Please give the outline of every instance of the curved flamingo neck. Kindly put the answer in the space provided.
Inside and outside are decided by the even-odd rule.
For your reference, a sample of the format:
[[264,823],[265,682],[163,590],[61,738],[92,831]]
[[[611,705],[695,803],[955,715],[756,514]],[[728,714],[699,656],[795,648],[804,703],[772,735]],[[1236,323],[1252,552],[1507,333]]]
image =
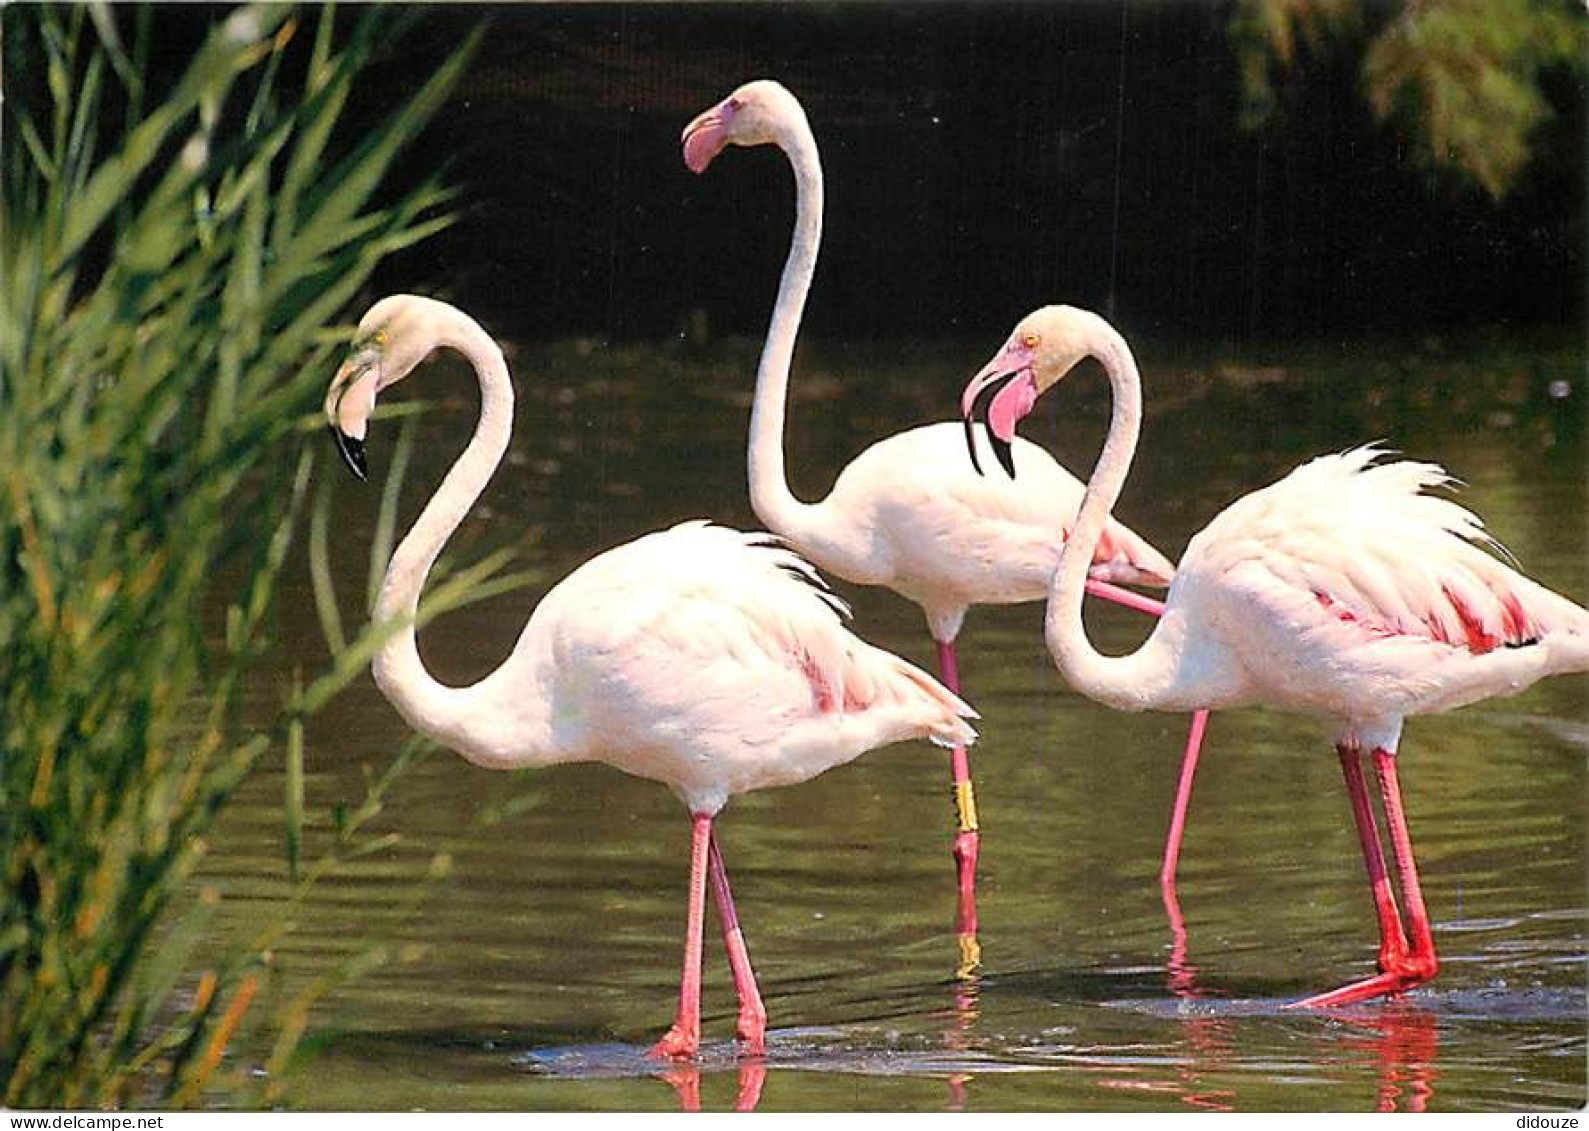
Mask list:
[[[427,670],[417,650],[416,619],[421,588],[440,551],[484,489],[509,445],[515,397],[505,361],[495,342],[472,320],[460,317],[437,332],[435,347],[453,347],[474,367],[481,391],[481,410],[471,439],[392,556],[374,611],[378,622],[398,621],[401,627],[382,645],[371,663],[378,687],[412,726],[474,760],[488,760],[493,737],[480,733],[482,715],[472,689],[442,685]],[[520,689],[521,703],[537,696],[533,689]],[[535,736],[521,733],[518,745]]]
[[802,114],[775,141],[789,159],[796,183],[796,217],[790,245],[759,365],[752,409],[748,455],[749,491],[754,512],[770,529],[802,545],[812,525],[814,507],[795,498],[787,482],[783,447],[788,389],[794,346],[814,274],[821,238],[823,215],[823,176],[815,140]]
[[1076,691],[1118,709],[1135,710],[1161,706],[1174,681],[1175,649],[1171,639],[1178,633],[1181,618],[1165,615],[1144,647],[1126,657],[1106,657],[1095,650],[1087,637],[1082,618],[1083,597],[1095,549],[1126,480],[1139,438],[1142,413],[1140,374],[1126,341],[1102,319],[1093,318],[1088,351],[1102,363],[1113,390],[1111,421],[1103,449],[1087,486],[1072,533],[1062,548],[1052,581],[1045,619],[1045,638],[1058,670]]

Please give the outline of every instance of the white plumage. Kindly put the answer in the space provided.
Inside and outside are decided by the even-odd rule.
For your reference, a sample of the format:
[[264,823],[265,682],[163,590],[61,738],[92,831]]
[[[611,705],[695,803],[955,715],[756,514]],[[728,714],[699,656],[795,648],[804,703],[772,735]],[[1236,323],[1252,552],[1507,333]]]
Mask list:
[[507,704],[524,695],[520,664],[549,673],[544,688],[564,760],[595,760],[671,786],[692,812],[716,813],[732,794],[804,781],[880,745],[925,736],[949,746],[972,739],[965,706],[923,672],[856,637],[841,624],[842,602],[828,593],[808,563],[768,538],[692,521],[636,540],[595,557],[566,578],[536,608],[511,661],[480,684],[481,696]]
[[740,1004],[739,1035],[753,1051],[762,1046],[765,1018],[710,821],[732,795],[752,789],[800,782],[885,743],[924,737],[952,746],[974,742],[969,708],[925,673],[853,636],[840,622],[844,608],[805,561],[768,535],[750,535],[696,521],[646,536],[590,559],[550,591],[535,609],[506,662],[468,688],[444,687],[429,674],[418,655],[414,619],[423,582],[443,545],[482,491],[509,444],[513,389],[502,353],[477,322],[435,300],[401,295],[382,299],[362,318],[354,350],[327,391],[325,414],[351,467],[364,475],[363,438],[378,392],[406,376],[436,347],[455,348],[473,363],[481,388],[481,415],[471,441],[393,555],[376,607],[377,620],[399,624],[371,663],[378,686],[409,723],[480,766],[510,768],[596,760],[670,786],[691,810],[693,824],[690,904],[679,1012],[674,1026],[654,1050],[661,1056],[692,1055],[699,1040],[700,943],[706,883],[713,885]]
[[[776,82],[763,80],[747,83],[688,123],[681,138],[686,165],[699,173],[728,145],[775,145],[788,157],[795,179],[797,199],[793,234],[758,371],[748,454],[749,496],[758,517],[823,569],[855,583],[886,586],[921,606],[938,649],[941,676],[952,691],[960,690],[954,646],[969,607],[1042,599],[1082,497],[1082,485],[1039,447],[1022,441],[1015,453],[1016,475],[979,476],[968,464],[960,424],[932,423],[880,440],[843,469],[828,497],[813,505],[796,500],[786,481],[783,448],[786,400],[793,352],[821,241],[824,183],[817,146],[803,109],[792,93]],[[1167,585],[1173,564],[1124,525],[1110,520],[1097,545],[1092,570],[1095,593],[1140,609],[1156,611],[1159,602],[1116,590],[1109,583]],[[959,826],[955,842],[963,971],[977,964],[974,894],[977,822],[967,758],[958,750],[951,759]]]
[[1546,675],[1589,662],[1589,613],[1517,572],[1494,555],[1502,551],[1478,517],[1447,497],[1427,493],[1453,484],[1443,469],[1430,463],[1384,462],[1386,451],[1369,446],[1311,460],[1278,482],[1233,503],[1192,540],[1185,555],[1169,607],[1194,599],[1207,610],[1187,630],[1220,642],[1225,673],[1238,673],[1221,704],[1277,703],[1335,716],[1347,738],[1369,731],[1377,738],[1407,715],[1434,713],[1524,688]]
[[[1126,479],[1142,419],[1140,376],[1126,341],[1103,318],[1072,307],[1047,307],[1024,318],[992,361],[972,378],[961,400],[969,422],[981,405],[994,443],[1006,443],[1039,396],[1088,355],[1099,358],[1112,384],[1114,407],[1109,433],[1052,583],[1046,622],[1048,646],[1062,675],[1077,691],[1128,710],[1268,705],[1330,716],[1382,931],[1378,975],[1300,1003],[1330,1007],[1407,989],[1434,977],[1438,964],[1401,801],[1396,756],[1403,719],[1522,690],[1547,674],[1589,671],[1589,612],[1531,581],[1494,555],[1501,550],[1476,516],[1436,491],[1452,484],[1443,469],[1425,462],[1385,462],[1387,452],[1372,446],[1316,459],[1229,506],[1191,541],[1172,582],[1163,615],[1146,643],[1133,655],[1106,658],[1090,647],[1081,618],[1081,601],[1093,546]],[[1402,907],[1396,905],[1360,761],[1365,752],[1373,758],[1401,889]]]

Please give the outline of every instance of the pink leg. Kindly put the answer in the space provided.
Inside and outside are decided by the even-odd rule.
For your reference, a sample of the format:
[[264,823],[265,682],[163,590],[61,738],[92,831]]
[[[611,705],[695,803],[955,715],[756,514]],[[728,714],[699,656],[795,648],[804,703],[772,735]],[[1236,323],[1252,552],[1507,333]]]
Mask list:
[[766,1016],[735,909],[720,850],[714,834],[709,841],[708,874],[721,925],[724,944],[732,974],[739,1006],[737,1034],[749,1053],[757,1055],[763,1053]]
[[1402,805],[1393,753],[1378,749],[1373,752],[1406,910],[1412,926],[1410,948],[1396,907],[1356,750],[1341,748],[1341,757],[1358,827],[1380,926],[1379,974],[1341,988],[1303,1000],[1295,1005],[1314,1008],[1339,1006],[1383,995],[1398,994],[1433,977],[1438,967],[1432,935],[1417,876],[1406,819]]
[[1395,756],[1392,752],[1376,748],[1373,755],[1380,784],[1387,825],[1395,857],[1403,904],[1408,920],[1411,951],[1402,958],[1400,973],[1407,981],[1405,988],[1431,980],[1438,971],[1438,963],[1430,924],[1419,881],[1407,822],[1401,798]]
[[1186,816],[1188,811],[1193,781],[1208,720],[1208,710],[1199,710],[1193,714],[1183,754],[1183,758],[1171,820],[1165,843],[1160,873],[1161,893],[1167,886],[1172,895]]
[[1088,579],[1084,584],[1085,591],[1094,596],[1155,617],[1162,616],[1165,605],[1157,600],[1113,584],[1094,579]]
[[[953,855],[956,862],[958,887],[957,929],[961,954],[957,977],[969,977],[980,965],[980,947],[977,937],[978,926],[975,899],[975,873],[979,849],[979,835],[975,801],[966,748],[957,745],[951,752],[951,767],[957,819],[957,830],[953,846]],[[948,689],[959,695],[959,684],[954,641],[937,641],[938,656],[942,681]]]
[[692,1058],[699,1047],[699,1033],[702,943],[708,851],[711,838],[711,815],[695,813],[692,817],[692,844],[689,904],[678,1012],[671,1028],[649,1052],[653,1057]]
[[[1167,901],[1174,901],[1173,885],[1195,771],[1208,719],[1208,711],[1201,710],[1194,713],[1186,742],[1171,822],[1164,848],[1160,872],[1161,894],[1168,885]],[[1093,596],[1155,617],[1162,616],[1165,606],[1160,601],[1112,584],[1090,578],[1085,584],[1086,591]]]

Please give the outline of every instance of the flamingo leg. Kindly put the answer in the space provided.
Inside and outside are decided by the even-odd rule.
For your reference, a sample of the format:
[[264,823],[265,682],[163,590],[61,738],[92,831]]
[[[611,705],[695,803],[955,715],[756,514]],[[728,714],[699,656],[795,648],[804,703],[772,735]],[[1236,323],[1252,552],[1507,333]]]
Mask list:
[[1418,879],[1393,754],[1378,748],[1373,753],[1406,912],[1411,923],[1411,948],[1395,902],[1356,747],[1338,747],[1351,799],[1380,926],[1379,974],[1294,1004],[1301,1008],[1325,1008],[1349,1004],[1382,995],[1397,994],[1430,979],[1438,966],[1431,931]]
[[[976,808],[967,752],[963,746],[955,746],[951,753],[951,768],[957,820],[957,829],[952,851],[956,863],[958,887],[957,929],[961,959],[955,975],[962,978],[971,976],[980,964],[980,945],[977,938],[977,915],[975,901],[975,873],[979,850],[979,835]],[[954,694],[960,693],[954,641],[936,641],[942,682]]]
[[1173,896],[1179,854],[1196,770],[1210,712],[1203,708],[1193,714],[1183,753],[1183,757],[1171,819],[1164,847],[1160,873],[1161,895],[1167,887]]
[[1089,578],[1084,584],[1085,591],[1095,597],[1156,617],[1162,616],[1164,609],[1163,602],[1116,585],[1095,579]]
[[655,1057],[684,1058],[695,1056],[699,1044],[701,971],[706,879],[712,818],[708,813],[692,814],[692,849],[687,927],[684,946],[679,1005],[675,1021],[668,1031],[648,1052]]
[[739,1006],[737,1034],[749,1053],[756,1055],[763,1053],[766,1015],[737,916],[718,842],[714,833],[709,839],[708,878],[721,925],[723,940],[733,978]]
[[1399,971],[1409,986],[1427,981],[1436,975],[1438,966],[1431,926],[1422,893],[1411,842],[1410,834],[1401,798],[1394,752],[1376,748],[1373,754],[1402,894],[1402,903],[1408,919],[1411,952],[1403,956]]
[[[1168,901],[1174,900],[1174,881],[1195,772],[1208,720],[1208,710],[1194,712],[1183,752],[1183,758],[1171,820],[1164,847],[1160,871],[1161,892]],[[1156,617],[1162,616],[1165,607],[1162,602],[1125,588],[1095,579],[1088,579],[1084,586],[1086,592],[1095,597]]]

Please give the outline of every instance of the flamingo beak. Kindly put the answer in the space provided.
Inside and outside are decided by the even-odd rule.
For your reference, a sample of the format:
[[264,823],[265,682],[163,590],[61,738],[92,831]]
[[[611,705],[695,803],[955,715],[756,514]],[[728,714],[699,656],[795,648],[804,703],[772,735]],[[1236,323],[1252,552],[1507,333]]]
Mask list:
[[1037,399],[1037,386],[1032,364],[1032,348],[1013,342],[973,377],[962,394],[961,406],[968,452],[978,473],[984,475],[976,453],[974,425],[979,418],[983,421],[986,434],[995,456],[1011,478],[1015,478],[1013,443],[1016,425],[1030,412]]
[[342,458],[352,473],[361,480],[368,480],[368,468],[364,445],[367,420],[374,408],[378,373],[378,355],[367,349],[358,352],[341,366],[328,391],[324,407],[329,428]]
[[336,442],[338,450],[348,468],[360,481],[367,481],[368,477],[367,459],[363,441],[344,433],[334,425],[330,430]]
[[692,172],[701,174],[728,143],[728,127],[732,109],[724,102],[695,117],[683,130],[681,138],[685,163]]

